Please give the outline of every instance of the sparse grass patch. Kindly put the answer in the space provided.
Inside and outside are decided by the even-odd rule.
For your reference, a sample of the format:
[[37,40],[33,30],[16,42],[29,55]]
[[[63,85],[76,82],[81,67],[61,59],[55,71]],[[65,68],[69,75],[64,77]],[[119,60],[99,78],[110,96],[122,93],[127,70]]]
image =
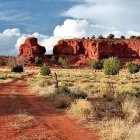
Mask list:
[[26,125],[22,123],[15,123],[17,122],[11,124],[14,129],[19,129],[20,130],[25,129]]
[[33,115],[29,115],[28,113],[24,111],[25,112],[21,112],[17,115],[17,119],[23,122],[27,122],[33,120],[34,118],[34,116]]
[[125,84],[117,86],[116,91],[118,94],[123,95],[127,95],[127,94],[131,95],[135,95],[139,94],[140,90],[137,86],[131,83],[126,83],[128,84]]
[[55,106],[58,108],[66,108],[70,106],[71,102],[71,98],[68,96],[64,94],[58,94],[60,95],[56,95],[55,98],[56,99],[55,102]]
[[123,102],[122,105],[122,110],[125,114],[129,122],[137,121],[137,119],[140,119],[140,108],[139,110],[140,106],[140,103],[139,103],[137,98],[135,97],[133,97],[127,96]]
[[139,140],[140,136],[140,131],[137,129],[140,128],[140,124],[134,125],[130,125],[127,121],[116,118],[117,119],[106,120],[108,121],[103,121],[100,123],[99,124],[100,131],[100,135],[102,139],[103,140]]
[[75,99],[83,99],[87,98],[87,94],[85,92],[78,89],[73,89],[68,93],[68,97],[69,96]]
[[[73,116],[81,119],[85,119],[94,121],[99,124],[100,132],[100,136],[101,134],[103,140],[139,140],[140,136],[139,130],[140,128],[139,110],[140,81],[140,73],[134,74],[130,74],[127,69],[121,69],[117,75],[105,75],[102,70],[95,71],[87,69],[51,69],[51,74],[48,76],[43,76],[37,75],[36,77],[32,78],[28,82],[33,91],[35,91],[35,95],[47,98],[57,107],[63,109],[61,108],[67,109],[67,113]],[[59,85],[59,94],[56,94],[55,89],[55,84],[54,73],[57,73],[58,77]],[[108,90],[107,83],[111,82],[114,88],[114,92],[118,96],[112,96],[112,90]],[[125,99],[126,95],[130,95],[130,99]]]
[[77,100],[73,103],[72,103],[70,108],[69,108],[67,112],[69,112],[67,113],[73,116],[76,117],[83,119],[85,119],[91,117],[93,109],[92,104],[88,101],[83,99],[79,99]]

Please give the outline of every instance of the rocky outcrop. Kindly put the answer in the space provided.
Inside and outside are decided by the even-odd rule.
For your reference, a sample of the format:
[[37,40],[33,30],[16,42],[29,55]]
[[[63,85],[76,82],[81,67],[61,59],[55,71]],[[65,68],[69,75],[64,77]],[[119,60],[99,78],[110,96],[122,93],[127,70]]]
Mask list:
[[[126,39],[79,39],[66,39],[58,41],[57,45],[55,45],[53,50],[53,54],[57,59],[60,57],[66,58],[69,60],[70,64],[77,65],[75,66],[85,65],[89,59],[93,59],[97,60],[107,58],[113,56],[115,56],[121,58],[125,63],[127,60],[131,60],[132,61],[134,59],[140,60],[140,40],[132,39],[134,40]],[[49,63],[51,66],[51,57],[50,59],[50,63],[49,62],[49,55],[44,55],[46,51],[45,47],[41,46],[37,43],[37,38],[31,37],[30,37],[25,40],[25,43],[20,46],[19,51],[20,51],[19,58],[25,58],[33,62],[36,56],[41,57],[45,60],[43,61]]]
[[136,58],[134,59],[140,58],[140,40],[123,40],[117,39],[119,40],[105,40],[101,42],[99,42],[98,46],[99,54],[99,58],[107,58],[113,56],[115,56],[121,58],[127,58],[125,59],[132,58]]
[[[140,40],[114,39],[115,40],[107,39],[70,39],[66,39],[64,40],[60,40],[53,50],[54,55],[65,55],[65,57],[67,57],[71,56],[71,59],[76,57],[80,59],[82,61],[79,63],[86,63],[84,62],[88,59],[97,59],[95,60],[106,58],[113,56],[115,56],[121,58],[127,58],[125,59],[132,58],[140,58]],[[82,56],[84,57],[81,57]]]
[[45,47],[39,45],[37,41],[37,38],[32,37],[28,37],[25,41],[24,44],[20,45],[19,51],[19,53],[20,51],[19,58],[25,58],[31,61],[34,61],[35,57],[38,57],[36,56],[40,57],[44,57],[44,55],[46,51]]

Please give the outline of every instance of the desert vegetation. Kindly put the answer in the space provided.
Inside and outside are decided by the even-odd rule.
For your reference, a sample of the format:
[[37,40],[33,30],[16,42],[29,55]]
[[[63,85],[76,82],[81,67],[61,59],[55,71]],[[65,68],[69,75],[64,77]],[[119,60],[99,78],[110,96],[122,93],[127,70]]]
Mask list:
[[39,57],[36,57],[35,60],[35,64],[37,65],[41,65],[43,63],[43,59]]
[[26,75],[31,72],[29,71],[28,71],[20,73],[19,72],[17,73],[13,72],[8,68],[4,68],[6,69],[0,69],[0,83],[6,83],[14,80],[15,79],[20,78],[24,75]]
[[[131,140],[135,139],[137,140],[140,136],[139,127],[140,129],[140,103],[139,105],[140,99],[140,74],[139,72],[132,74],[128,68],[126,69],[122,68],[118,59],[116,58],[111,58],[104,61],[104,69],[97,69],[94,72],[93,69],[87,69],[83,70],[79,69],[51,69],[51,74],[48,76],[43,76],[39,74],[33,77],[28,80],[29,85],[32,90],[32,94],[43,97],[47,100],[53,103],[55,107],[61,109],[71,116],[77,117],[81,120],[86,120],[86,122],[94,122],[93,125],[97,124],[96,125],[97,129],[99,129],[99,137],[104,140]],[[58,78],[58,84],[59,86],[58,93],[56,93],[56,83],[54,73],[56,73]],[[95,68],[94,66],[98,62],[92,62],[93,68]],[[103,71],[106,69],[109,71],[109,74]]]
[[[31,70],[22,65],[17,65],[17,62],[12,61],[12,67],[10,67],[4,71],[0,71],[1,73],[0,79],[4,80],[7,79],[12,79],[19,78],[32,72],[35,75],[29,78],[28,79],[28,84],[34,96],[43,98],[47,102],[51,103],[51,105],[65,113],[70,116],[75,117],[85,124],[84,125],[92,128],[94,126],[98,131],[98,135],[101,140],[138,140],[140,136],[140,131],[139,133],[140,125],[140,78],[139,65],[135,63],[128,63],[127,67],[123,68],[120,61],[117,57],[110,57],[110,58],[98,61],[92,60],[88,61],[89,68],[83,69],[71,69],[67,68],[67,60],[61,58],[59,61],[63,68],[51,68],[45,64],[39,65],[39,67],[35,67],[34,70]],[[21,113],[17,116],[20,120],[24,119],[32,118],[33,116],[25,113]],[[25,129],[23,123],[15,122],[12,126],[19,129]],[[10,69],[13,68],[12,72]]]

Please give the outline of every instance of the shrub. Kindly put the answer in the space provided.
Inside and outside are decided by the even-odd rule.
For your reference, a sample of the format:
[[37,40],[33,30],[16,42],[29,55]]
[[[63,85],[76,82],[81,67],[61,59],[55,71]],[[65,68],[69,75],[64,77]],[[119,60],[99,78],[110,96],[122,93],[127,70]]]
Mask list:
[[138,119],[140,116],[139,104],[136,98],[137,97],[131,97],[127,96],[122,104],[122,110],[125,114],[129,121],[132,122]]
[[45,64],[40,68],[40,74],[44,76],[52,74],[51,73],[51,71],[49,67]]
[[131,34],[130,39],[136,39],[136,36],[132,35]]
[[83,99],[87,98],[87,94],[83,91],[77,90],[79,91],[75,91],[74,93],[74,91],[69,93],[68,95],[73,98],[76,99]]
[[99,34],[98,39],[104,39],[104,38],[101,34],[100,36]]
[[118,94],[123,95],[128,95],[126,94],[133,95],[137,95],[139,93],[139,89],[131,83],[126,83],[128,84],[121,84],[121,85],[116,87],[116,90]]
[[0,66],[5,66],[6,64],[6,60],[0,60]]
[[14,72],[23,72],[23,66],[22,65],[18,65],[14,67],[12,67],[11,71]]
[[68,67],[69,64],[67,59],[60,57],[58,60],[58,64],[62,66],[63,67]]
[[45,79],[41,79],[36,82],[38,86],[39,85],[41,87],[45,87],[45,86],[47,82],[47,80]]
[[91,38],[91,39],[95,39],[95,35],[94,34]]
[[125,36],[122,36],[119,38],[124,39],[125,39]]
[[117,92],[121,95],[123,95],[124,98],[126,95],[136,96],[134,97],[140,97],[140,87],[132,82],[128,82],[130,83],[122,84],[116,88]]
[[136,39],[140,39],[140,36],[137,36]]
[[92,113],[92,108],[93,110],[92,104],[88,101],[83,99],[79,99],[77,100],[73,103],[72,103],[70,108],[68,109],[68,113],[73,116],[85,119],[90,117]]
[[38,65],[43,63],[43,59],[38,57],[38,55],[35,59],[35,64],[37,64]]
[[60,89],[62,93],[70,93],[70,91],[67,85],[64,84],[60,87],[62,88]]
[[55,105],[57,108],[66,108],[70,106],[71,102],[71,98],[68,96],[64,94],[60,94],[56,96]]
[[136,36],[132,35],[131,34],[130,39],[140,39],[140,36]]
[[129,63],[128,65],[128,69],[130,73],[135,73],[139,72],[140,68],[140,65],[133,63]]
[[108,34],[110,35],[106,38],[110,39],[113,39],[115,36],[113,34]]
[[114,75],[118,74],[118,73],[121,68],[120,60],[116,57],[111,57],[105,60],[104,61],[103,67],[104,69],[104,73],[107,75]]
[[94,69],[102,69],[103,67],[103,61],[90,60],[89,63],[90,67]]

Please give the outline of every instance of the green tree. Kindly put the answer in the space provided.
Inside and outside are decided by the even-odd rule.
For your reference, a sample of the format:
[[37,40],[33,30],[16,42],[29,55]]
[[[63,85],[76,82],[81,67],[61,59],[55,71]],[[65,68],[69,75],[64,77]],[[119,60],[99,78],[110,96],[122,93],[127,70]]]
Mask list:
[[0,66],[5,66],[6,64],[6,60],[0,60]]

